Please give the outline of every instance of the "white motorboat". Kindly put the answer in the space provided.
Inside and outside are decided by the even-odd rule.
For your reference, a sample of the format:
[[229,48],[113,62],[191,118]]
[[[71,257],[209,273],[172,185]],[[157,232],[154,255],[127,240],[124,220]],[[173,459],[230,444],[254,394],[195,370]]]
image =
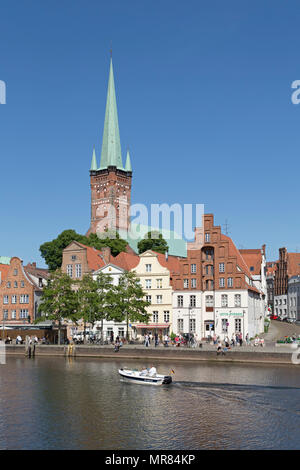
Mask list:
[[123,369],[119,369],[119,373],[121,377],[122,377],[124,381],[134,383],[152,385],[164,385],[171,384],[172,382],[172,378],[173,377],[164,375],[156,374],[154,376],[150,376],[146,374],[141,374],[141,372],[137,370]]

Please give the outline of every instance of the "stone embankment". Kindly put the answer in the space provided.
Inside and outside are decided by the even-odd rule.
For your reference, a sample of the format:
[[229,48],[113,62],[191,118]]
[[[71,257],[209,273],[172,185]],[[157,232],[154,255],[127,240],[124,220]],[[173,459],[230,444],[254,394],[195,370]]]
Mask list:
[[[37,345],[35,349],[35,357],[42,357],[50,356],[71,357],[106,358],[122,359],[123,358],[129,359],[142,360],[147,359],[173,361],[206,361],[250,363],[260,363],[287,364],[294,365],[292,362],[292,355],[295,350],[289,345],[258,347],[248,346],[236,347],[227,351],[225,355],[217,355],[216,348],[207,344],[202,348],[193,348],[179,347],[181,348],[159,346],[156,348],[153,346],[147,348],[142,345],[126,345],[120,348],[120,352],[115,352],[113,346],[79,345],[80,346]],[[6,345],[6,354],[9,356],[26,356],[25,345]],[[299,363],[300,361],[300,347],[299,350]]]

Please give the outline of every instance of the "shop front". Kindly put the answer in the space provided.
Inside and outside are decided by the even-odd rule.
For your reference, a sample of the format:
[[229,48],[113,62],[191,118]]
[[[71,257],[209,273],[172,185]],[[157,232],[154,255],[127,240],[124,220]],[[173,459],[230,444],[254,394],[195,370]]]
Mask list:
[[135,324],[131,325],[133,330],[133,335],[137,339],[142,339],[146,334],[150,334],[154,337],[155,334],[158,334],[159,338],[163,338],[163,336],[167,334],[168,336],[170,333],[170,324],[168,323],[151,323],[147,324],[137,323],[139,324]]
[[225,339],[227,336],[230,340],[233,335],[242,333],[242,337],[245,338],[244,323],[244,312],[223,312],[218,314],[218,318],[217,323],[218,325],[216,333],[221,339]]

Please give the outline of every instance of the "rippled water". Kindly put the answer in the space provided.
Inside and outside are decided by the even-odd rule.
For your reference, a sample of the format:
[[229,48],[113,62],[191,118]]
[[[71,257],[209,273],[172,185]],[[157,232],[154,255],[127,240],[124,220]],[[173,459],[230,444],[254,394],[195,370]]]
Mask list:
[[137,385],[120,382],[117,368],[127,366],[141,368],[141,362],[116,360],[85,359],[39,358],[32,360],[20,358],[8,358],[6,366],[0,365],[0,449],[174,449],[178,450],[197,449],[300,449],[300,366],[249,365],[159,362],[154,363],[160,373],[169,373],[171,367],[175,370],[174,382],[171,386],[161,387]]

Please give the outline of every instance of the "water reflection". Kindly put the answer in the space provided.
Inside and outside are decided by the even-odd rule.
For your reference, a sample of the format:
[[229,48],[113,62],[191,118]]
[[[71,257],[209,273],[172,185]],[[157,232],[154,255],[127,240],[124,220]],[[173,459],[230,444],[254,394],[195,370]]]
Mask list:
[[169,387],[154,387],[121,383],[117,368],[126,366],[140,368],[142,364],[137,361],[127,361],[69,358],[37,358],[33,360],[8,358],[7,365],[0,367],[0,448],[19,449],[270,449],[296,449],[300,447],[299,427],[300,423],[300,375],[298,366],[249,365],[227,364],[201,364],[156,362],[159,372],[169,374],[171,368],[175,370],[175,383]]

